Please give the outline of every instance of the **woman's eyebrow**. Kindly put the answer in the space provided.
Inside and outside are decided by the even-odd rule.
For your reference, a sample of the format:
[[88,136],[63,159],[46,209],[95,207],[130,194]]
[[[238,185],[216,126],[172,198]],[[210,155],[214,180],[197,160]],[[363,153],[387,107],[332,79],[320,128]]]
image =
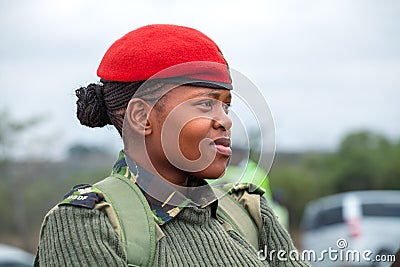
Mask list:
[[195,97],[204,96],[209,96],[215,98],[219,98],[221,94],[222,93],[216,92],[201,92],[199,93],[194,95]]

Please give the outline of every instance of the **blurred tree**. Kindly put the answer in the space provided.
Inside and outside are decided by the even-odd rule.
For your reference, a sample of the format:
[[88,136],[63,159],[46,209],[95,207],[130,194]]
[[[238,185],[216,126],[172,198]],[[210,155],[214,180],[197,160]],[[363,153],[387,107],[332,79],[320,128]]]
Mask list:
[[[19,140],[21,134],[38,125],[41,121],[41,117],[34,117],[24,121],[18,122],[12,119],[7,110],[1,110],[0,113],[1,118],[0,123],[0,171],[2,178],[2,190],[0,190],[0,202],[6,204],[1,206],[2,218],[0,222],[2,226],[6,226],[11,232],[14,232],[18,235],[25,236],[28,234],[27,229],[28,222],[26,214],[26,203],[23,189],[26,182],[27,173],[29,173],[28,167],[24,163],[16,164],[12,162],[16,160],[14,157],[14,152]],[[26,172],[21,172],[23,168]]]
[[396,141],[390,140],[379,134],[367,131],[361,131],[348,134],[343,138],[336,152],[328,153],[324,152],[318,153],[309,153],[289,154],[277,153],[275,161],[270,173],[271,183],[272,190],[277,189],[285,193],[285,204],[288,208],[290,212],[290,221],[292,229],[298,227],[302,212],[307,202],[313,199],[340,192],[352,190],[371,190],[375,189],[400,190],[400,141]]
[[42,117],[40,116],[33,117],[24,121],[18,121],[18,122],[11,118],[11,117],[7,110],[4,109],[0,111],[1,120],[0,121],[0,162],[6,162],[12,159],[14,155],[13,152],[18,144],[19,139],[21,134],[40,124],[42,121]]
[[21,157],[16,154],[15,150],[26,152],[32,147],[24,147],[32,141],[40,151],[46,151],[49,147],[49,142],[34,142],[41,139],[48,140],[42,136],[29,134],[31,130],[44,121],[39,116],[22,121],[17,121],[5,110],[0,110],[0,180],[0,238],[1,242],[20,247],[34,253],[36,249],[40,226],[45,214],[62,199],[63,195],[70,190],[73,185],[81,183],[93,183],[108,175],[115,155],[111,157],[101,148],[81,144],[72,146],[68,151],[70,157],[62,162],[45,161],[45,157],[38,158],[25,156]]
[[68,150],[68,157],[72,158],[73,157],[79,157],[77,158],[85,157],[88,155],[100,152],[101,150],[97,147],[93,146],[89,146],[81,144],[75,144],[77,145],[70,146]]
[[390,189],[389,185],[399,188],[394,182],[393,178],[397,177],[399,181],[400,167],[399,148],[395,143],[390,141],[382,135],[366,131],[362,131],[349,134],[344,138],[333,161],[334,170],[336,178],[336,191],[339,192],[353,190],[384,189]]

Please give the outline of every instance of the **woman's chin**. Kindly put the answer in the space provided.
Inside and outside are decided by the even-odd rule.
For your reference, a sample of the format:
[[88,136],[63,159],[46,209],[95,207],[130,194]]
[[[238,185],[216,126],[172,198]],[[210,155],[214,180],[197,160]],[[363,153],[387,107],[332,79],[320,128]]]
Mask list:
[[213,162],[213,164],[212,164],[205,169],[195,174],[195,176],[200,178],[207,179],[217,179],[223,176],[225,172],[226,168],[226,162]]

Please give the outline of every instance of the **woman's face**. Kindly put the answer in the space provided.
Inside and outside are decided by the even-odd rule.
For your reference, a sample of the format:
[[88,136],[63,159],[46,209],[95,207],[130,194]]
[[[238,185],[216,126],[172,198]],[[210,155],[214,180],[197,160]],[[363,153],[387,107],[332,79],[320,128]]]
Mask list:
[[189,86],[178,86],[167,93],[162,99],[159,106],[153,109],[149,117],[152,122],[152,133],[146,141],[146,148],[153,153],[151,159],[154,165],[165,166],[166,159],[171,167],[187,173],[202,178],[218,178],[223,174],[231,154],[230,143],[230,130],[232,123],[228,116],[228,110],[231,100],[231,95],[229,90]]

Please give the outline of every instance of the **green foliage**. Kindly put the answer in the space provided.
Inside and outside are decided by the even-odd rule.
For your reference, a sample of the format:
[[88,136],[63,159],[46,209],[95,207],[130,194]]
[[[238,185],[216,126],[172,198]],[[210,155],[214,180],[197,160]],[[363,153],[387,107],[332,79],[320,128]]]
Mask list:
[[102,154],[106,153],[104,150],[96,146],[90,146],[83,144],[73,144],[68,150],[68,157],[71,158],[82,158],[97,154],[101,153]]
[[74,185],[83,183],[92,184],[108,176],[111,170],[112,163],[113,159],[109,157],[96,164],[91,163],[89,158],[84,158],[79,164],[75,161],[66,161],[61,163],[19,162],[10,162],[7,169],[2,169],[0,192],[0,211],[2,215],[0,218],[0,237],[4,242],[19,246],[29,251],[34,252],[36,248],[41,223],[46,213],[53,207],[63,199],[63,197]]
[[342,142],[337,154],[335,168],[337,180],[337,191],[342,191],[367,189],[400,189],[399,184],[393,183],[396,176],[398,181],[399,175],[400,167],[399,146],[380,135],[368,132],[360,132],[348,135]]
[[385,189],[400,190],[400,142],[390,140],[381,135],[366,131],[362,131],[349,134],[344,137],[337,151],[333,153],[309,153],[294,155],[289,160],[282,155],[277,155],[276,160],[271,170],[270,176],[271,180],[271,186],[273,190],[278,190],[285,193],[284,204],[289,208],[291,226],[297,228],[304,208],[307,202],[314,199],[331,194],[352,190],[362,190]]

